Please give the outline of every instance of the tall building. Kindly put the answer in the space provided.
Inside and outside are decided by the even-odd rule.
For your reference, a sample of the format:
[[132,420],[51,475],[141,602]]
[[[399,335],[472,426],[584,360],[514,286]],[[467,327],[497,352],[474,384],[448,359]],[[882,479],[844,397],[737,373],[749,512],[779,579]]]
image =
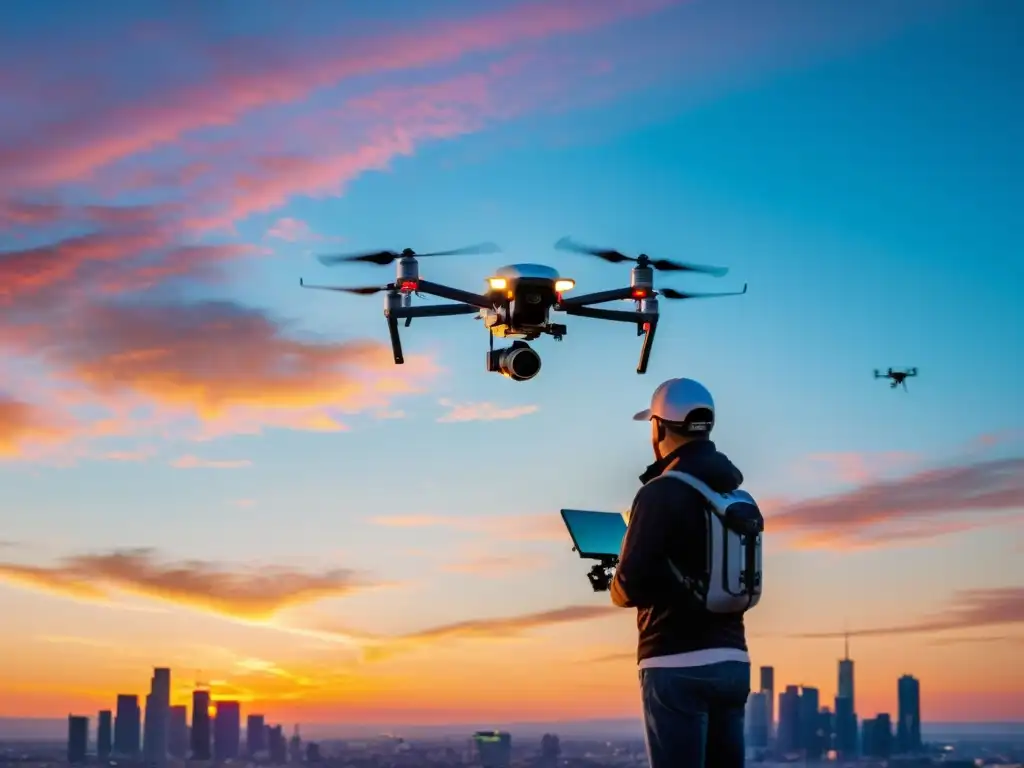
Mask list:
[[898,682],[898,710],[897,733],[897,750],[903,754],[919,752],[922,748],[921,730],[920,685],[919,680],[910,675],[903,675]]
[[166,768],[168,752],[168,736],[170,712],[170,670],[166,668],[155,668],[151,680],[150,692],[147,697],[144,727],[143,754],[145,768]]
[[185,705],[170,706],[167,739],[167,750],[169,755],[178,759],[187,759],[189,748],[189,742],[187,709]]
[[83,764],[87,761],[89,722],[87,717],[82,716],[68,715],[67,761],[71,764]]
[[862,751],[865,756],[885,760],[892,754],[892,725],[890,715],[882,713],[871,719],[864,719],[862,733]]
[[858,734],[857,719],[853,709],[852,700],[846,697],[837,697],[835,701],[835,710],[833,726],[833,731],[835,739],[835,748],[843,760],[853,760],[858,754]]
[[112,712],[109,710],[103,710],[98,713],[97,737],[96,750],[97,758],[101,761],[107,761],[110,757],[112,751],[113,725]]
[[210,692],[205,689],[198,689],[193,691],[192,700],[192,725],[190,738],[191,754],[193,759],[197,761],[208,761],[212,758],[211,749]]
[[270,762],[275,765],[281,765],[285,763],[287,758],[287,746],[281,725],[268,727],[267,732],[267,746]]
[[246,735],[247,755],[251,757],[266,750],[266,728],[264,716],[259,714],[251,714],[247,716]]
[[798,686],[790,685],[779,696],[779,718],[777,734],[777,749],[779,753],[784,754],[794,753],[801,748],[800,729],[800,690]]
[[767,706],[768,736],[770,741],[774,735],[775,717],[775,689],[774,668],[770,666],[762,666],[760,669],[760,691],[766,694]]
[[299,730],[299,726],[295,725],[293,729],[293,734],[290,740],[289,747],[289,755],[290,761],[297,763],[302,761],[302,742]]
[[141,750],[141,712],[137,695],[119,694],[117,698],[115,722],[114,727],[114,753],[123,756],[137,756]]
[[481,767],[486,768],[508,768],[511,761],[511,737],[509,733],[496,731],[479,731],[474,734],[473,739],[476,745]]
[[799,739],[798,748],[803,750],[808,760],[818,760],[824,752],[824,740],[823,735],[819,733],[820,719],[820,697],[818,688],[805,686],[801,688],[799,708]]
[[557,765],[561,752],[560,741],[559,737],[555,734],[548,733],[543,735],[541,741],[541,765],[545,768],[552,768]]
[[849,654],[849,640],[847,635],[844,641],[844,658],[838,661],[838,676],[837,697],[848,698],[856,713],[855,689],[854,680],[854,663]]
[[769,696],[766,691],[752,692],[748,698],[746,715],[747,745],[751,748],[757,750],[765,750],[769,745]]
[[216,706],[216,713],[214,723],[214,758],[219,761],[237,759],[240,755],[240,733],[241,729],[240,704],[236,701],[217,701]]

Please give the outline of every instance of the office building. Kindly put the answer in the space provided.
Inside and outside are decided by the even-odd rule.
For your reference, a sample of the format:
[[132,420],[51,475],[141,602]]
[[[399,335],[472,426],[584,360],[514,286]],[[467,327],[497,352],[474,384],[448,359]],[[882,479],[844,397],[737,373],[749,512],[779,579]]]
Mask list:
[[143,757],[145,768],[166,768],[168,753],[168,738],[170,711],[170,670],[166,668],[155,668],[151,679],[150,692],[146,699],[143,747]]
[[882,760],[888,759],[892,753],[892,726],[890,714],[878,714],[874,719],[864,719],[862,731],[862,751],[865,756]]
[[259,714],[252,714],[247,717],[246,734],[247,755],[251,757],[266,750],[266,728],[264,716]]
[[302,758],[302,743],[298,725],[294,725],[293,734],[290,740],[289,749],[289,757],[291,762],[301,762]]
[[141,712],[137,695],[119,694],[117,698],[115,722],[114,727],[114,753],[121,756],[137,756],[141,750]]
[[170,756],[180,760],[188,757],[189,743],[187,709],[184,705],[170,706],[167,741],[167,751]]
[[838,675],[837,698],[848,698],[854,712],[856,712],[855,690],[854,679],[854,663],[849,654],[849,642],[847,636],[844,646],[844,658],[838,661]]
[[82,716],[68,715],[67,760],[69,764],[83,764],[87,761],[89,721],[87,717]]
[[836,697],[833,730],[835,737],[835,748],[843,759],[853,759],[859,754],[858,745],[858,727],[857,718],[853,708],[852,700],[846,697]]
[[192,700],[192,724],[190,738],[191,755],[193,760],[200,761],[208,761],[212,758],[211,747],[210,694],[207,689],[198,689],[193,691]]
[[285,763],[287,758],[287,747],[282,725],[276,725],[267,728],[267,748],[270,762],[275,765],[281,765]]
[[916,678],[910,675],[903,675],[898,682],[898,713],[896,742],[898,751],[903,754],[920,752],[922,748],[921,729],[920,684]]
[[96,750],[97,758],[101,761],[105,761],[109,760],[112,750],[113,728],[113,719],[111,710],[103,710],[98,713],[98,720]]
[[766,750],[769,745],[769,695],[764,691],[751,693],[748,698],[746,716],[747,724],[747,746],[755,750]]
[[554,768],[558,763],[559,758],[561,754],[560,740],[557,735],[548,733],[543,735],[541,741],[541,765],[545,768]]
[[824,752],[824,735],[819,733],[820,721],[820,697],[818,688],[805,686],[801,688],[798,719],[799,741],[797,748],[802,750],[809,760],[818,760]]
[[776,739],[778,752],[783,755],[794,753],[801,749],[800,718],[800,690],[798,686],[789,685],[779,696],[779,719]]
[[216,713],[214,723],[214,757],[217,761],[232,760],[237,759],[240,755],[240,733],[241,729],[240,704],[236,701],[217,701],[216,706]]
[[768,732],[769,741],[773,738],[775,725],[775,689],[774,668],[770,666],[762,666],[760,669],[760,691],[766,694],[767,708]]
[[481,768],[508,768],[511,761],[511,737],[509,733],[496,731],[479,731],[474,734],[473,739],[476,745]]
[[309,742],[306,747],[305,758],[307,763],[317,763],[321,762],[321,752],[318,744],[313,742]]

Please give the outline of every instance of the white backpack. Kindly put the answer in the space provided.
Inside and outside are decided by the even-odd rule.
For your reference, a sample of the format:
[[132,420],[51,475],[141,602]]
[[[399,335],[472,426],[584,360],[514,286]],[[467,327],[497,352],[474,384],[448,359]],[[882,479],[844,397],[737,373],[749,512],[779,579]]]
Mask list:
[[699,479],[681,472],[667,470],[661,477],[671,477],[686,483],[706,498],[708,570],[705,579],[697,580],[683,575],[670,560],[670,566],[676,576],[711,613],[742,613],[758,605],[762,590],[762,546],[764,519],[753,497],[745,491],[738,490],[725,494],[716,492]]

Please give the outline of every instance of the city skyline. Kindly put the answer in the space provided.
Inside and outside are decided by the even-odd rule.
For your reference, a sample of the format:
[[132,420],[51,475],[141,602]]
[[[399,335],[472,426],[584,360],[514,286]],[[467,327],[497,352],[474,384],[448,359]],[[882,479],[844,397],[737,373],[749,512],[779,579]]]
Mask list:
[[[686,374],[705,382],[717,399],[715,438],[766,512],[765,595],[747,621],[754,669],[770,661],[779,686],[805,683],[833,702],[846,632],[856,661],[856,708],[899,716],[894,680],[909,672],[922,681],[924,721],[1024,721],[1024,582],[1013,565],[1024,550],[1024,363],[1017,354],[1024,231],[1017,224],[1024,154],[1019,135],[1024,54],[1015,35],[1024,12],[1013,0],[909,0],[896,4],[674,0],[580,0],[345,4],[311,1],[299,15],[267,2],[244,14],[212,4],[181,11],[151,0],[88,7],[69,1],[4,5],[0,52],[0,615],[17,618],[0,628],[0,717],[56,717],[105,709],[145,712],[152,668],[180,670],[152,706],[191,706],[194,682],[279,722],[462,723],[636,718],[635,616],[593,593],[559,518],[559,508],[627,509],[650,456],[649,429],[630,420],[662,379]],[[500,264],[549,263],[588,292],[622,285],[629,269],[552,249],[563,235],[604,247],[731,268],[725,278],[659,276],[660,286],[705,291],[751,287],[745,296],[705,302],[665,302],[648,374],[634,373],[640,344],[631,329],[573,317],[564,342],[536,343],[545,365],[536,380],[518,384],[484,371],[487,335],[470,317],[417,321],[403,331],[407,365],[393,366],[379,299],[299,290],[299,279],[353,286],[387,282],[389,269],[326,269],[315,255],[378,248],[437,250],[491,240],[503,253],[430,260],[429,279],[477,290]],[[920,368],[907,393],[871,376],[887,366]]]

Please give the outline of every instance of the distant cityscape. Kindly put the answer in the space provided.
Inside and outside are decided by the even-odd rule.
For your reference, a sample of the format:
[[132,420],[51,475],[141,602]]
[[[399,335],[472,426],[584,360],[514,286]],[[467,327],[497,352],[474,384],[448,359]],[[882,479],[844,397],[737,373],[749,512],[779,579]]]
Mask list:
[[[263,713],[247,713],[243,732],[241,702],[228,699],[213,699],[208,686],[197,684],[191,695],[191,723],[187,706],[171,706],[171,669],[155,668],[143,707],[137,694],[117,694],[114,708],[98,711],[94,733],[89,715],[68,715],[66,747],[58,751],[29,742],[0,743],[0,765],[17,763],[19,768],[48,768],[54,765],[84,766],[88,764],[126,768],[179,768],[191,764],[220,765],[234,763],[273,766],[305,763],[330,768],[413,768],[417,766],[476,766],[480,768],[646,766],[643,739],[619,740],[598,737],[564,742],[554,732],[514,745],[511,732],[481,730],[459,739],[406,739],[394,735],[351,741],[303,742],[298,724],[288,738],[282,724],[270,724]],[[897,679],[897,711],[860,719],[856,708],[854,664],[847,643],[844,657],[838,661],[837,692],[832,706],[822,706],[818,688],[791,684],[777,691],[774,667],[759,668],[759,687],[747,699],[747,761],[763,766],[825,763],[840,766],[943,766],[947,768],[974,768],[985,765],[1020,766],[1024,763],[1024,744],[1018,742],[990,744],[926,743],[922,737],[920,681],[907,674]]]

